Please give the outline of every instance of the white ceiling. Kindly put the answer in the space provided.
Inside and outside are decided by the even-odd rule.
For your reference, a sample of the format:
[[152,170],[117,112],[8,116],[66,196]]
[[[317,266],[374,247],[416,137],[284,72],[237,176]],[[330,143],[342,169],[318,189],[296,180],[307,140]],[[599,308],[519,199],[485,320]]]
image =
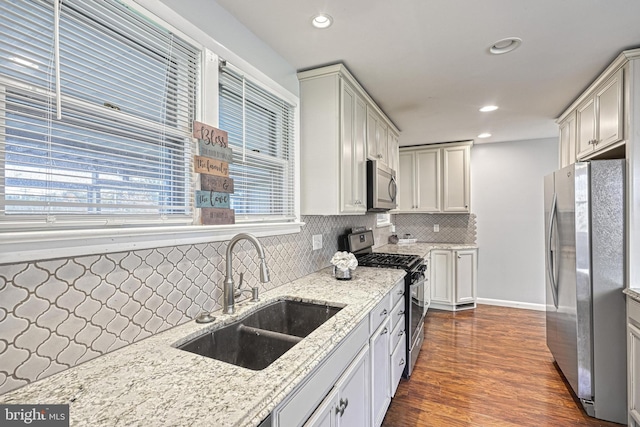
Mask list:
[[[479,143],[556,137],[558,130],[554,120],[622,50],[640,46],[640,0],[257,0],[216,0],[227,10],[298,70],[339,62],[343,62],[401,131],[401,145],[408,145],[474,139]],[[488,48],[497,40],[513,36],[522,38],[523,42],[517,51],[497,56],[488,54]],[[321,31],[310,26],[310,18],[319,11],[333,16],[334,26]],[[491,113],[481,113],[477,110],[485,104],[497,104],[501,109]],[[475,137],[481,132],[491,132],[493,137],[480,141]]]

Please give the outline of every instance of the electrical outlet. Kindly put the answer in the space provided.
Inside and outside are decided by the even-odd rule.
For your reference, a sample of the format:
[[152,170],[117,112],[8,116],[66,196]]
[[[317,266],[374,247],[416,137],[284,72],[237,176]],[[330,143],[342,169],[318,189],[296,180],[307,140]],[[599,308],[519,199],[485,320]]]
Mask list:
[[312,238],[312,249],[315,250],[321,249],[323,245],[322,240],[322,234],[318,234],[320,235],[313,235]]
[[433,229],[434,232],[439,232],[439,224],[434,224]]

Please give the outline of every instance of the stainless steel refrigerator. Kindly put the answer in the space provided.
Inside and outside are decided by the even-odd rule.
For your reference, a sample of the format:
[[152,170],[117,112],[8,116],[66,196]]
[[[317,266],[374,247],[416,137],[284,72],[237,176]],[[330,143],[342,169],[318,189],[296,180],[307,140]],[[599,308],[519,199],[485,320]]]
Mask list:
[[589,415],[600,419],[627,424],[626,373],[626,329],[624,288],[625,278],[625,184],[624,160],[600,160],[571,165],[545,177],[544,185],[545,193],[546,309],[547,344],[559,368]]

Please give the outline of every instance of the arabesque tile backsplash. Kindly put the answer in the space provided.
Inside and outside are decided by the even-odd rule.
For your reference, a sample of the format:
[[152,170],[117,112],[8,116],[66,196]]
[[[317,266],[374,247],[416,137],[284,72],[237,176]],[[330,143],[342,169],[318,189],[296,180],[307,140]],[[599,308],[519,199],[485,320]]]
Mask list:
[[[190,320],[203,311],[215,311],[221,308],[227,241],[207,244],[189,245],[13,264],[0,265],[0,394],[84,362]],[[386,244],[389,234],[387,227],[375,228],[376,215],[359,216],[308,216],[301,218],[306,224],[300,233],[261,238],[271,274],[271,282],[260,284],[257,260],[252,244],[241,242],[234,250],[234,275],[244,272],[246,286],[259,286],[263,292],[328,266],[331,257],[337,249],[338,236],[354,225],[373,228],[376,245]],[[467,219],[455,219],[443,214],[437,241],[456,243],[475,239],[475,216],[461,215]],[[425,240],[422,228],[437,215],[412,215],[395,215],[398,234],[411,233],[420,240]],[[311,241],[314,234],[323,234],[323,249],[313,251]]]

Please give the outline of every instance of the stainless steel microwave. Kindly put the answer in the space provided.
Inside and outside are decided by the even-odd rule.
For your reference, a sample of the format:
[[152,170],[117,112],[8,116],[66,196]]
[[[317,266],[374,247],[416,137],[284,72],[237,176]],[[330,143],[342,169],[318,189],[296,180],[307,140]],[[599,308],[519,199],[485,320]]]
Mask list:
[[396,172],[382,164],[376,160],[367,160],[367,210],[377,212],[390,210],[396,208],[397,189],[396,176]]

